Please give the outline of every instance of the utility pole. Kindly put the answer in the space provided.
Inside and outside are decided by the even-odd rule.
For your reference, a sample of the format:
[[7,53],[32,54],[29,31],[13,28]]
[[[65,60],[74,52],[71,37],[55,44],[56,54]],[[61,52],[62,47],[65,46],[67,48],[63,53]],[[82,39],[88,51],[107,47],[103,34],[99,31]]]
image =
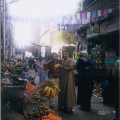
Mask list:
[[3,0],[3,60],[5,63],[5,59],[6,47],[6,34],[5,36],[6,32],[6,0]]

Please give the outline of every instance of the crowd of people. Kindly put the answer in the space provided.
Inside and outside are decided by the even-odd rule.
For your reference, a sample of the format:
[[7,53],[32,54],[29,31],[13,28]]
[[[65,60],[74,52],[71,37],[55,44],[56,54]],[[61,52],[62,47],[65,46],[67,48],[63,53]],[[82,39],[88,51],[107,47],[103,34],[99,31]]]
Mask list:
[[[88,54],[86,51],[82,51],[80,52],[80,56],[73,70],[74,62],[74,60],[73,59],[68,57],[68,53],[65,51],[63,51],[63,59],[59,60],[58,57],[57,53],[52,53],[51,57],[45,59],[40,56],[39,58],[35,60],[33,59],[29,59],[28,62],[29,65],[32,70],[34,68],[37,73],[38,71],[39,80],[39,84],[41,85],[36,86],[32,89],[28,91],[20,92],[19,91],[20,94],[17,93],[17,96],[14,92],[14,95],[16,95],[16,101],[13,107],[17,106],[17,108],[20,107],[20,111],[16,111],[19,112],[21,114],[22,107],[24,107],[27,102],[34,97],[34,95],[41,87],[49,84],[49,80],[50,81],[58,83],[61,91],[59,95],[55,97],[59,98],[58,99],[58,110],[66,113],[70,115],[73,113],[73,107],[77,105],[79,105],[81,110],[86,111],[90,111],[91,109],[91,98],[94,86],[94,64],[88,58]],[[75,74],[78,82],[78,85],[77,96],[75,90],[75,85],[74,76]],[[11,102],[11,106],[13,102],[14,104],[14,98],[12,101],[8,101]],[[55,99],[54,97],[52,102],[55,102],[56,98]],[[10,120],[14,120],[17,118],[12,118]],[[114,69],[114,71],[114,77],[116,74]],[[56,65],[60,65],[56,68],[55,67]],[[18,120],[22,120],[24,119],[16,119]],[[7,117],[7,120],[9,120],[9,119]],[[118,77],[115,78],[118,79]],[[118,107],[115,108],[118,109]],[[22,96],[23,98],[20,97]]]
[[[58,57],[57,53],[53,53],[50,61],[43,63],[45,64],[40,64],[37,62],[35,62],[35,65],[42,70],[48,70],[48,79],[54,82],[56,82],[58,83],[61,90],[60,94],[58,96],[58,108],[60,111],[64,111],[65,113],[72,114],[73,112],[73,108],[76,104],[79,105],[80,105],[81,109],[85,111],[90,111],[91,107],[90,103],[92,94],[93,86],[94,88],[94,83],[92,75],[94,69],[94,65],[88,59],[87,51],[86,53],[85,51],[80,53],[80,58],[77,63],[76,66],[75,70],[73,72],[74,61],[72,58],[68,58],[68,53],[65,51],[63,51],[63,59],[61,60],[58,59]],[[78,89],[77,100],[76,102],[75,85],[74,77],[73,73],[77,75],[78,83]],[[56,69],[54,68],[55,64],[60,64],[60,66]],[[42,75],[43,77],[43,74]],[[44,78],[45,80],[45,77]]]

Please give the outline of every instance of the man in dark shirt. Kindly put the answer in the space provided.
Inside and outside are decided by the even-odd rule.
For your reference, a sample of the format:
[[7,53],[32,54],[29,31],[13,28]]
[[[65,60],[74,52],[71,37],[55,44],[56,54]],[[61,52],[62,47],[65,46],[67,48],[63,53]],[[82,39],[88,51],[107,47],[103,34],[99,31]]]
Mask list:
[[60,70],[60,68],[57,68],[56,70],[55,66],[56,64],[60,65],[60,60],[59,62],[57,53],[52,53],[52,60],[51,60],[46,63],[45,62],[45,66],[44,64],[43,66],[39,64],[36,62],[35,61],[35,65],[39,67],[41,69],[49,70],[48,75],[49,80],[54,81],[52,82],[57,82],[59,84]]
[[[43,65],[41,65],[36,62],[35,61],[35,65],[39,67],[40,69],[49,70],[48,75],[49,80],[53,82],[55,82],[59,84],[60,71],[60,67],[57,67],[56,69],[56,65],[60,66],[60,60],[59,62],[57,53],[52,53],[52,60],[49,61]],[[57,98],[58,100],[58,96],[57,95],[54,99],[53,98],[51,102],[50,100],[50,106],[53,107],[55,107],[53,105],[55,102]]]

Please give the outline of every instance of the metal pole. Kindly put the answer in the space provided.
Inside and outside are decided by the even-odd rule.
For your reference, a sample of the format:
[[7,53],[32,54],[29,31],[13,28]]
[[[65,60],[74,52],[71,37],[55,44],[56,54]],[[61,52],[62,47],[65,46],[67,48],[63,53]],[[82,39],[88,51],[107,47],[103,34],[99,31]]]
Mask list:
[[5,20],[6,14],[6,0],[3,0],[3,60],[5,63],[5,56],[6,50],[5,52],[6,47],[5,49],[6,45],[6,35],[5,37],[6,31],[6,18]]

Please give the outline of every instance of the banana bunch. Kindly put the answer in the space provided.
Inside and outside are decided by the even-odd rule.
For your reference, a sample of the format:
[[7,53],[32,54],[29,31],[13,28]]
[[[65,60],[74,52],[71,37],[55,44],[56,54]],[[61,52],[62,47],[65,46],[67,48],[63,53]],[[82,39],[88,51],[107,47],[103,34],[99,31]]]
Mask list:
[[50,86],[45,86],[41,92],[41,96],[43,96],[47,97],[51,99],[54,98],[58,93],[59,95],[60,90],[58,84],[53,82],[52,81]]
[[55,64],[55,70],[60,67],[60,64]]

